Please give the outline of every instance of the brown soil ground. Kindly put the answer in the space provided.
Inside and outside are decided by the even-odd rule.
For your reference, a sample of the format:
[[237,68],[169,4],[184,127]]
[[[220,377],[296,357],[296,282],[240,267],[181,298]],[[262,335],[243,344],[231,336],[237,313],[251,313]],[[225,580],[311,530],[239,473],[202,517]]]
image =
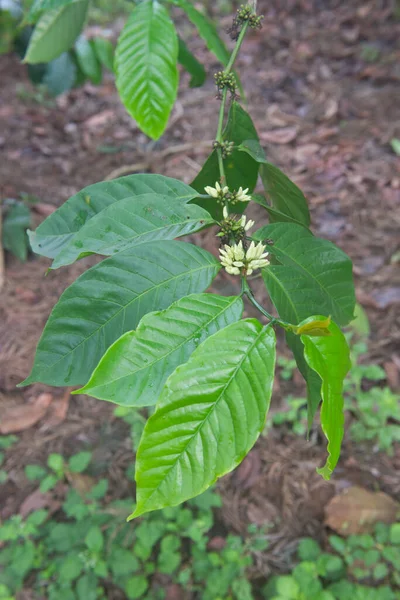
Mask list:
[[[355,0],[346,3],[339,0],[273,0],[259,3],[265,16],[263,31],[252,33],[246,41],[238,63],[250,110],[269,158],[298,183],[309,199],[314,233],[334,241],[353,258],[358,299],[371,318],[369,358],[385,368],[392,389],[399,385],[399,328],[400,278],[398,261],[400,214],[400,158],[391,150],[390,139],[400,136],[400,21],[394,18],[394,2]],[[216,66],[200,41],[192,40],[191,47],[210,72],[205,88],[189,90],[187,76],[183,74],[178,101],[165,136],[157,143],[149,142],[123,110],[110,77],[99,87],[86,85],[46,105],[32,101],[25,69],[14,56],[0,57],[0,197],[17,197],[22,193],[34,195],[47,205],[59,205],[82,187],[108,177],[142,171],[164,174],[191,182],[206,157],[216,128],[217,103],[211,75]],[[9,479],[0,492],[0,518],[6,518],[16,511],[34,488],[23,476],[23,465],[44,461],[51,450],[69,454],[79,448],[94,447],[98,474],[107,473],[118,485],[120,495],[133,494],[133,488],[122,475],[131,460],[128,428],[112,415],[112,406],[84,397],[69,397],[67,392],[38,385],[19,391],[14,386],[28,374],[37,342],[46,319],[63,289],[88,265],[83,262],[44,277],[48,261],[31,256],[25,265],[6,255],[5,285],[0,293],[0,415],[12,407],[29,406],[43,391],[53,394],[53,402],[39,423],[21,432],[17,445],[6,456]],[[351,483],[385,491],[400,501],[400,449],[390,458],[367,447],[356,447],[348,440],[333,482],[325,484],[314,470],[324,459],[324,448],[318,431],[309,443],[283,430],[276,430],[261,438],[241,467],[220,483],[225,503],[223,518],[228,527],[244,534],[249,523],[281,523],[271,535],[271,550],[259,559],[259,573],[287,567],[297,538],[310,534],[324,541],[324,507],[333,495]],[[297,376],[290,384],[276,384],[273,405],[278,407],[287,393],[298,395],[304,390]],[[215,285],[226,294],[235,290],[236,282],[223,273]],[[207,234],[196,239],[212,250],[216,242]],[[44,217],[36,211],[36,224]],[[183,35],[191,34],[184,26]]]

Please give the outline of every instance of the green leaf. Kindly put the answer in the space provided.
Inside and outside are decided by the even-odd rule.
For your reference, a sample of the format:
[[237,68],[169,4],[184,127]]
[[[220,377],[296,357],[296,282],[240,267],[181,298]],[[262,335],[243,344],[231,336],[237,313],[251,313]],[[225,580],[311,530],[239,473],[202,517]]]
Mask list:
[[40,492],[45,493],[52,489],[58,483],[59,479],[57,476],[53,475],[49,475],[42,479],[42,480],[39,487],[40,491]]
[[282,221],[278,214],[280,213],[299,222],[307,228],[310,224],[310,216],[307,201],[303,193],[280,169],[269,163],[266,162],[260,166],[260,174],[267,196],[277,213],[270,212],[271,221]]
[[131,600],[135,600],[141,598],[143,598],[145,593],[148,588],[148,584],[147,580],[145,576],[138,575],[130,578],[126,583],[124,588],[128,599]]
[[275,357],[275,335],[272,328],[262,326],[258,321],[249,319],[232,324],[205,340],[192,355],[187,363],[178,367],[168,380],[158,402],[156,411],[147,422],[138,451],[136,464],[137,506],[132,518],[149,511],[178,504],[201,493],[219,478],[237,466],[255,443],[265,424],[273,384]]
[[40,16],[46,11],[51,10],[62,7],[77,1],[78,0],[34,0],[32,5],[27,16],[25,18],[26,23],[35,23]]
[[178,39],[179,45],[178,61],[191,76],[190,82],[189,84],[191,88],[199,87],[203,85],[205,81],[206,77],[206,72],[204,67],[190,51],[183,40],[179,37]]
[[314,370],[310,368],[305,359],[304,354],[304,347],[299,337],[292,333],[286,331],[286,341],[293,353],[298,368],[306,383],[307,389],[307,413],[308,431],[310,430],[317,410],[321,400],[321,387],[322,383],[320,377]]
[[390,142],[392,148],[395,154],[397,154],[399,157],[400,155],[400,139],[398,138],[392,138]]
[[331,317],[342,326],[353,319],[355,297],[351,261],[346,254],[331,242],[315,237],[303,227],[289,223],[277,223],[262,228],[252,237],[256,240],[270,239],[274,242],[267,249],[282,264],[269,266],[263,270],[263,277],[273,302],[282,318],[292,323],[298,323],[313,314],[324,314]]
[[112,255],[118,252],[141,244],[158,240],[167,240],[190,234],[214,223],[209,214],[198,206],[186,204],[183,200],[155,194],[146,194],[138,196],[125,198],[110,205],[87,222],[57,256],[50,268],[55,269],[72,263],[76,260],[89,254]]
[[92,453],[83,451],[76,454],[71,457],[68,462],[69,468],[72,472],[77,473],[82,473],[88,466],[90,462],[92,457]]
[[[254,189],[257,183],[259,164],[252,157],[240,151],[236,148],[230,156],[223,160],[227,184],[231,191],[236,190],[240,187],[249,188],[250,194]],[[233,141],[237,147],[247,139],[258,140],[257,133],[250,116],[237,102],[232,102],[229,112],[227,124],[223,134],[223,141]],[[215,149],[207,159],[202,169],[191,185],[203,195],[205,186],[215,186],[215,182],[220,180],[217,153]],[[194,202],[207,210],[214,218],[222,219],[222,207],[213,199],[199,199]],[[248,203],[237,203],[235,207],[235,212],[242,213]]]
[[400,545],[400,522],[392,525],[391,524],[390,531],[389,535],[390,537],[390,543],[396,545]]
[[192,293],[204,291],[220,269],[220,263],[208,252],[190,244],[174,241],[163,241],[145,244],[122,252],[97,264],[82,275],[65,291],[51,313],[37,348],[33,369],[29,377],[20,385],[24,386],[37,381],[60,386],[85,384],[107,348],[125,332],[134,329],[146,312],[165,308],[177,299]]
[[258,140],[252,139],[243,141],[239,146],[238,151],[245,152],[253,158],[256,162],[261,163],[266,163],[265,153]]
[[76,589],[78,600],[97,600],[98,598],[97,588],[98,584],[98,580],[93,572],[89,572],[78,579],[76,586]]
[[102,79],[102,69],[94,48],[84,35],[82,35],[76,40],[74,48],[78,65],[86,77],[94,84],[99,84]]
[[305,358],[309,366],[318,373],[322,380],[322,394],[321,425],[328,442],[328,458],[324,467],[317,470],[325,479],[329,479],[338,461],[340,454],[341,443],[344,431],[344,419],[343,410],[344,402],[342,394],[344,378],[351,366],[349,349],[346,339],[338,326],[333,322],[329,325],[330,337],[320,337],[300,336],[305,348]]
[[75,233],[79,231],[91,218],[115,202],[132,196],[153,193],[164,195],[185,201],[189,201],[197,196],[197,192],[192,188],[178,180],[160,175],[144,174],[136,174],[109,181],[96,183],[84,188],[65,202],[38,227],[35,232],[28,232],[32,250],[36,253],[53,259],[70,242]]
[[306,227],[303,223],[292,217],[277,210],[269,205],[265,197],[259,194],[252,194],[252,200],[264,208],[269,214],[269,219],[271,223],[280,222],[286,222],[293,223]]
[[92,526],[89,530],[85,538],[85,543],[88,549],[94,552],[99,553],[102,549],[104,545],[104,539],[103,534],[99,526]]
[[53,453],[48,456],[47,463],[48,467],[58,474],[59,473],[63,473],[64,467],[64,460],[62,455],[55,453]]
[[68,4],[47,11],[43,13],[36,25],[23,62],[33,64],[38,63],[49,62],[71,48],[82,29],[85,21],[89,2],[88,0],[77,0]]
[[8,210],[2,226],[2,243],[4,248],[9,251],[20,260],[24,262],[27,258],[28,246],[28,241],[26,231],[31,222],[31,217],[29,208],[21,203],[15,203]]
[[142,406],[155,404],[166,380],[176,367],[186,361],[199,344],[215,332],[240,318],[243,310],[243,303],[240,297],[223,297],[212,294],[195,294],[177,301],[164,311],[146,315],[140,322],[136,331],[126,333],[109,348],[92,375],[87,385],[73,393],[86,393],[97,398],[110,401],[125,406]]
[[46,70],[42,79],[41,83],[47,87],[48,91],[51,95],[56,96],[70,90],[75,84],[77,71],[76,66],[69,52],[65,52],[44,66]]
[[116,84],[122,101],[129,114],[134,118],[143,132],[153,139],[158,139],[165,130],[177,93],[179,78],[179,73],[177,68],[178,52],[178,38],[173,24],[165,7],[156,0],[144,0],[134,8],[118,40],[115,55]]
[[47,471],[42,466],[38,465],[27,465],[25,468],[25,475],[29,481],[41,480],[42,479],[46,476]]
[[67,582],[72,581],[78,578],[83,569],[83,563],[81,559],[78,555],[73,555],[71,554],[66,557],[61,564],[57,574],[60,580]]
[[92,46],[101,65],[102,65],[106,68],[112,72],[114,72],[114,47],[111,41],[105,38],[99,37],[94,37],[91,41]]
[[197,10],[189,0],[169,0],[174,4],[183,9],[189,19],[197,29],[200,36],[205,42],[207,47],[225,67],[229,63],[230,54],[225,45],[221,39],[215,26],[207,17]]

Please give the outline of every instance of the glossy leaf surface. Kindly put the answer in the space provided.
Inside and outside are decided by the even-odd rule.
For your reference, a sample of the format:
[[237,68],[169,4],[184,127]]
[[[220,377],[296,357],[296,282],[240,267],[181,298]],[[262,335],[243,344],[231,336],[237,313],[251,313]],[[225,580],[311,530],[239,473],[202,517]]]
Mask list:
[[240,297],[224,297],[212,294],[195,294],[179,300],[164,311],[151,313],[143,317],[136,330],[125,334],[110,347],[95,370],[87,385],[76,393],[85,393],[91,396],[125,406],[142,406],[155,404],[167,378],[178,365],[186,362],[194,350],[208,337],[217,331],[240,319],[243,309],[243,303]]
[[99,182],[84,188],[69,199],[43,222],[34,232],[28,232],[32,250],[36,253],[53,259],[69,243],[74,235],[93,217],[112,204],[125,198],[148,193],[155,193],[186,201],[196,197],[197,193],[194,189],[179,181],[162,175],[142,174],[136,174],[109,181]]
[[89,3],[88,0],[78,0],[44,12],[37,22],[27,50],[24,62],[32,64],[38,63],[49,62],[71,48],[82,29],[86,18]]
[[71,4],[80,0],[34,0],[27,16],[26,21],[30,23],[34,23],[41,15],[44,11],[53,10],[57,8]]
[[278,217],[280,213],[299,222],[307,228],[310,224],[310,216],[307,201],[302,191],[279,169],[270,163],[266,162],[260,166],[260,175],[268,198],[273,207],[278,213],[271,213],[271,222],[282,220]]
[[322,381],[322,390],[321,425],[328,442],[328,451],[329,455],[325,465],[318,471],[325,479],[329,479],[338,461],[344,430],[344,418],[343,409],[344,405],[343,394],[343,381],[351,366],[349,349],[344,335],[336,324],[332,322],[329,327],[331,335],[327,337],[320,337],[300,336],[305,348],[305,358],[309,366],[318,373]]
[[81,35],[76,42],[74,47],[78,64],[81,70],[88,79],[93,83],[98,85],[102,79],[102,69],[94,48],[88,39],[83,35]]
[[205,291],[220,268],[219,262],[206,251],[184,242],[163,241],[149,243],[127,250],[107,259],[85,272],[65,291],[51,313],[38,345],[31,375],[20,385],[27,385],[36,381],[53,385],[84,385],[108,347],[124,333],[136,328],[141,318],[148,312],[165,308],[178,299],[188,294]]
[[272,328],[262,326],[258,321],[250,319],[232,324],[209,338],[194,352],[187,363],[177,368],[167,381],[158,403],[156,411],[147,422],[138,450],[136,463],[137,505],[133,518],[149,511],[178,504],[204,491],[220,477],[229,472],[238,465],[253,446],[264,426],[271,396],[275,361],[275,335]]
[[[231,191],[239,189],[239,187],[248,188],[251,193],[254,189],[257,181],[259,165],[252,157],[245,153],[235,149],[230,156],[223,160],[227,183]],[[237,102],[232,102],[229,112],[227,124],[223,134],[223,140],[232,141],[238,146],[245,140],[251,139],[258,140],[258,136],[250,116]],[[205,186],[215,186],[215,182],[220,180],[217,154],[215,149],[206,161],[202,169],[191,185],[203,195]],[[220,219],[222,215],[222,207],[213,199],[199,199],[194,202],[207,210],[215,218]],[[237,203],[235,207],[235,212],[243,212],[247,203]]]
[[278,223],[261,228],[253,237],[257,240],[271,239],[274,243],[268,247],[269,252],[282,264],[272,265],[263,270],[263,277],[269,293],[281,317],[291,323],[298,323],[313,314],[321,314],[329,315],[342,326],[352,321],[355,303],[355,297],[351,261],[348,256],[331,242],[315,237],[307,230],[299,225],[288,223]]
[[179,75],[177,67],[178,51],[178,40],[174,25],[169,16],[167,9],[156,0],[144,0],[134,8],[118,40],[115,56],[116,83],[122,102],[129,113],[136,121],[144,133],[154,139],[158,139],[164,131],[177,94]]
[[214,222],[206,211],[195,205],[190,205],[181,200],[155,194],[145,194],[137,196],[125,198],[110,205],[87,222],[57,256],[52,265],[52,269],[69,264],[82,257],[93,253],[108,256],[131,247],[157,240],[168,240],[192,233]]

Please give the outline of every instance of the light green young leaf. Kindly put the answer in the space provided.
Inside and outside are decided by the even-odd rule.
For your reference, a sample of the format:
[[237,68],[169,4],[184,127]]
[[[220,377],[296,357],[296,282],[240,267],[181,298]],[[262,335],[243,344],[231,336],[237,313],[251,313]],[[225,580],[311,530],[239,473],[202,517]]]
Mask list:
[[179,37],[178,40],[179,44],[179,48],[178,61],[191,76],[190,84],[189,84],[191,88],[203,86],[206,78],[206,72],[204,67],[190,51],[184,41]]
[[167,9],[156,0],[144,0],[134,8],[118,40],[115,56],[116,83],[122,102],[129,113],[136,121],[144,133],[153,139],[158,139],[165,130],[177,93],[179,78],[179,73],[177,68],[178,52],[178,40],[174,25],[169,16]]
[[168,0],[183,9],[189,19],[197,29],[200,36],[205,42],[207,47],[225,67],[229,63],[230,54],[225,45],[221,39],[215,26],[207,17],[197,10],[190,0]]
[[71,471],[75,473],[82,473],[87,468],[90,463],[92,456],[92,452],[82,451],[70,457],[68,464]]
[[135,328],[143,316],[150,311],[164,309],[177,299],[192,293],[205,291],[220,268],[220,263],[208,252],[190,244],[174,241],[162,241],[149,243],[129,249],[99,263],[80,276],[63,294],[51,313],[38,345],[31,375],[19,386],[24,386],[37,381],[57,386],[86,384],[91,374],[108,347],[124,333]]
[[85,393],[91,396],[125,406],[143,406],[155,404],[166,380],[176,367],[186,361],[199,344],[212,334],[240,318],[243,310],[243,303],[240,297],[224,297],[212,294],[195,294],[177,301],[165,311],[147,314],[141,321],[136,331],[126,333],[109,348],[92,375],[87,385],[74,393]]
[[266,194],[273,207],[278,213],[270,212],[270,218],[271,222],[280,221],[279,214],[280,213],[297,221],[306,227],[310,226],[310,216],[307,201],[303,193],[282,171],[273,165],[265,161],[260,168],[260,173]]
[[169,378],[160,397],[156,411],[147,422],[138,451],[136,464],[137,506],[131,519],[146,512],[178,504],[201,493],[219,478],[236,467],[253,446],[264,426],[270,400],[274,375],[275,355],[275,335],[272,328],[262,326],[257,320],[249,319],[232,324],[208,338],[197,349],[186,364],[179,366]]
[[321,425],[328,442],[328,458],[324,467],[317,470],[325,479],[329,479],[338,461],[340,454],[341,443],[344,431],[344,418],[343,409],[344,405],[343,394],[343,381],[351,366],[349,348],[345,337],[338,326],[333,321],[329,327],[331,335],[327,337],[320,337],[300,336],[305,349],[305,358],[309,366],[316,371],[322,380],[322,389]]
[[313,314],[322,314],[329,315],[342,326],[348,323],[354,318],[355,294],[352,273],[352,263],[348,256],[331,242],[315,237],[306,228],[290,223],[277,223],[262,228],[255,233],[254,239],[261,240],[269,239],[274,242],[267,249],[281,264],[268,266],[263,272],[263,277],[269,293],[281,317],[292,323],[298,323]]
[[74,47],[78,64],[81,70],[88,79],[93,83],[97,85],[102,81],[102,68],[93,46],[87,38],[82,34],[76,41]]
[[100,527],[96,526],[92,526],[88,532],[85,538],[85,543],[88,549],[94,552],[99,553],[102,549],[104,545],[104,537]]
[[125,198],[144,194],[155,193],[188,202],[197,196],[197,192],[192,188],[178,180],[160,175],[144,174],[135,174],[113,180],[96,183],[84,188],[65,202],[38,227],[35,232],[28,232],[32,250],[37,254],[51,258],[55,258],[70,241],[77,232],[93,217],[112,204]]
[[173,199],[169,197],[156,194],[144,194],[137,196],[125,198],[110,205],[87,222],[55,258],[51,267],[53,269],[70,264],[83,257],[93,253],[109,256],[129,248],[153,241],[174,239],[181,236],[190,234],[214,223],[214,221],[206,211],[195,205],[190,205],[179,199]]
[[[223,160],[226,176],[227,184],[231,191],[241,188],[249,188],[250,194],[254,189],[257,182],[259,165],[253,158],[245,153],[235,149],[230,156]],[[233,141],[237,147],[246,139],[258,140],[258,136],[250,115],[242,108],[238,102],[232,102],[229,112],[227,124],[223,133],[223,140]],[[217,154],[215,149],[207,159],[200,172],[191,185],[203,195],[204,189],[207,185],[215,186],[215,182],[219,181],[220,177]],[[222,206],[216,203],[215,199],[199,199],[194,202],[203,207],[216,219],[222,219]],[[235,212],[240,213],[246,208],[247,203],[237,203],[235,207]]]
[[49,62],[71,48],[82,29],[85,21],[88,8],[89,0],[78,0],[47,11],[43,13],[36,25],[23,62],[33,64],[38,63]]

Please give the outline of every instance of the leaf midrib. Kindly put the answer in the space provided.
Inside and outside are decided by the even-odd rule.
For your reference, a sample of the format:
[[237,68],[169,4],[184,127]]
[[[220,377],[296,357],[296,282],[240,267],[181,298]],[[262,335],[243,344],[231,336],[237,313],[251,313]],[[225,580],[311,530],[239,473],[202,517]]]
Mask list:
[[222,396],[230,385],[243,363],[255,346],[261,337],[265,332],[265,327],[262,328],[256,338],[235,368],[231,376],[221,391],[218,397],[205,418],[200,424],[187,443],[185,447],[169,468],[165,476],[148,497],[142,507],[145,507],[153,496],[159,489],[162,484],[163,484],[170,473],[184,454],[186,453],[189,446],[201,430],[204,425],[208,420],[216,408],[220,401]]
[[47,369],[52,368],[67,357],[78,349],[81,345],[85,343],[93,337],[97,332],[105,327],[115,318],[123,311],[127,309],[130,305],[138,299],[140,299],[145,296],[149,292],[157,289],[166,283],[172,281],[177,280],[181,277],[184,277],[188,275],[207,268],[214,268],[219,265],[210,263],[206,265],[207,266],[203,265],[196,269],[192,269],[179,274],[179,275],[155,285],[138,295],[134,298],[127,304],[121,307],[121,309],[115,313],[112,317],[102,324],[94,331],[77,345],[69,352],[60,357],[56,362],[49,365]]
[[[219,313],[215,315],[207,322],[196,329],[196,331],[190,338],[186,338],[177,346],[170,351],[164,354],[158,358],[138,369],[126,375],[117,378],[108,383],[103,384],[100,386],[93,387],[91,388],[87,388],[88,390],[92,389],[93,390],[98,389],[117,382],[121,380],[136,374],[151,367],[158,362],[166,358],[178,350],[190,340],[196,336],[198,332],[207,327],[215,320],[223,314],[223,312],[232,306],[241,296],[236,296],[232,302],[226,305]],[[136,334],[139,332],[136,330]]]

